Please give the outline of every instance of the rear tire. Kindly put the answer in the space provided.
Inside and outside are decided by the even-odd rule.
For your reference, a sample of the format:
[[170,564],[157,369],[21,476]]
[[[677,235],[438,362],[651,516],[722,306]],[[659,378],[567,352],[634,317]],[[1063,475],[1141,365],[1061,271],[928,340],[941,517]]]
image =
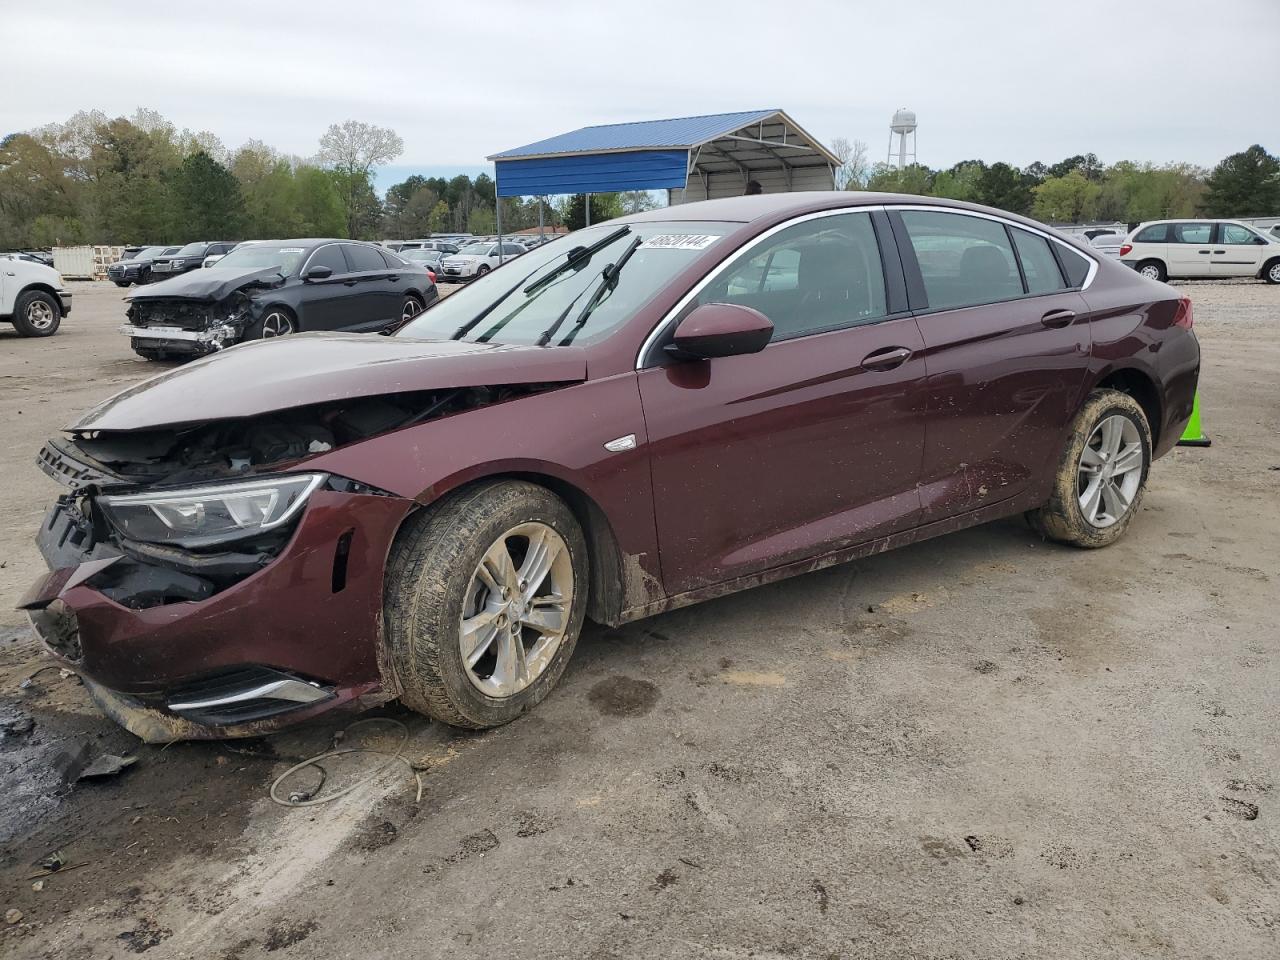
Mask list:
[[1263,266],[1262,277],[1265,282],[1273,285],[1280,284],[1280,257]]
[[1140,263],[1136,269],[1138,273],[1149,278],[1162,282],[1167,281],[1167,271],[1165,266],[1160,260],[1148,260]]
[[15,304],[11,323],[22,337],[48,337],[57,332],[61,318],[61,306],[53,296],[41,290],[30,290],[20,295]]
[[[388,657],[405,705],[454,727],[488,729],[510,722],[540,702],[558,682],[574,650],[585,614],[588,589],[588,558],[583,533],[567,505],[547,489],[522,481],[496,481],[473,486],[410,518],[398,534],[388,562],[384,600],[384,621]],[[547,568],[529,588],[501,594],[482,583],[526,585],[519,577],[534,565],[533,544],[535,535],[549,543]],[[555,639],[523,625],[525,616],[537,618],[549,614],[558,621]],[[489,559],[500,546],[512,564],[511,577],[494,574]],[[529,532],[522,558],[505,552],[507,543],[520,550],[521,533]],[[512,658],[505,663],[520,666],[514,675],[502,668],[504,650]],[[522,595],[532,598],[517,617]],[[462,628],[481,619],[487,626]],[[464,658],[463,643],[474,653]],[[505,690],[504,677],[514,678]],[[554,597],[542,592],[553,587]]]
[[[1071,425],[1055,476],[1051,497],[1046,504],[1025,514],[1030,525],[1047,539],[1084,548],[1098,548],[1110,545],[1122,536],[1140,508],[1151,460],[1152,438],[1144,411],[1134,398],[1114,389],[1098,389],[1091,393]],[[1117,438],[1115,449],[1107,449],[1107,439]],[[1116,468],[1130,465],[1123,474]]]

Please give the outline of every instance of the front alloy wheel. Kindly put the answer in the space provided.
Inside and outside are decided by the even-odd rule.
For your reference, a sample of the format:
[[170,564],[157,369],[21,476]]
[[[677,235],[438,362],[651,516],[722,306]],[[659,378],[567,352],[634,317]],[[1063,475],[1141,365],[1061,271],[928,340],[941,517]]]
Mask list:
[[567,544],[553,528],[536,521],[518,525],[502,534],[488,549],[473,573],[459,627],[459,645],[469,681],[486,696],[505,699],[523,690],[547,669],[566,633],[574,590],[573,571]]
[[589,586],[589,564],[585,536],[568,504],[544,487],[518,480],[495,480],[466,487],[408,518],[395,539],[387,565],[384,592],[384,633],[388,665],[403,704],[448,724],[471,729],[490,728],[509,722],[539,703],[557,683],[572,655],[585,616]]
[[292,317],[280,310],[273,310],[263,318],[260,335],[262,339],[283,336],[294,333],[296,329]]

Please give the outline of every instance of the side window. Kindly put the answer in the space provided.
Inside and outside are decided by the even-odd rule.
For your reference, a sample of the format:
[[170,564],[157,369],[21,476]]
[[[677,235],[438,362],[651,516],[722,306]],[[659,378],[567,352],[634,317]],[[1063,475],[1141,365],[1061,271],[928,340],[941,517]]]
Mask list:
[[1061,271],[1047,240],[1040,236],[1015,227],[1010,227],[1015,247],[1022,266],[1028,294],[1042,294],[1064,289],[1065,285]]
[[1092,265],[1088,259],[1059,243],[1056,249],[1061,259],[1068,284],[1072,288],[1079,288],[1083,286]]
[[883,270],[875,233],[868,213],[852,213],[817,218],[787,227],[734,260],[700,293],[696,303],[725,302],[749,306],[768,316],[775,328],[774,341],[783,340],[878,320],[887,314]]
[[951,309],[999,301],[1021,296],[1023,291],[1013,251],[1004,227],[1000,222],[961,214],[903,210],[901,215],[919,265],[930,310]]
[[1134,242],[1149,243],[1164,243],[1168,242],[1168,224],[1158,224],[1142,229],[1134,238]]
[[509,256],[519,256],[525,252],[524,248],[515,244],[503,244],[504,255]]
[[1208,244],[1210,240],[1212,224],[1208,223],[1177,223],[1172,225],[1172,242],[1192,244]]
[[343,244],[346,255],[351,264],[352,272],[373,272],[385,270],[387,265],[376,250],[372,247],[356,244]]
[[330,244],[316,249],[305,266],[309,269],[315,266],[325,266],[330,268],[335,275],[349,273],[350,269],[343,255],[340,244]]
[[1221,223],[1219,243],[1237,245],[1254,243],[1255,234],[1239,224]]

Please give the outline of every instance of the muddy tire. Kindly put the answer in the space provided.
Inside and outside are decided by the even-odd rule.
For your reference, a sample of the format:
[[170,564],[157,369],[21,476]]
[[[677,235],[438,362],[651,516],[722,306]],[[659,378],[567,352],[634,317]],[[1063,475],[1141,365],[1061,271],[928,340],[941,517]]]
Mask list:
[[[547,489],[523,481],[493,481],[469,487],[409,519],[398,534],[388,562],[384,597],[386,655],[407,706],[452,726],[479,730],[505,724],[538,704],[558,682],[574,650],[586,611],[589,559],[582,531],[566,504]],[[504,555],[511,563],[504,573],[501,561]],[[485,646],[491,628],[493,640]]]
[[20,295],[15,302],[11,323],[22,337],[43,337],[52,336],[59,328],[61,317],[61,306],[51,294],[38,290],[30,290]]
[[1130,395],[1111,389],[1093,390],[1073,422],[1056,471],[1050,501],[1026,515],[1030,525],[1048,539],[1084,548],[1098,548],[1110,545],[1122,536],[1140,508],[1151,460],[1152,440],[1149,424],[1140,405]]

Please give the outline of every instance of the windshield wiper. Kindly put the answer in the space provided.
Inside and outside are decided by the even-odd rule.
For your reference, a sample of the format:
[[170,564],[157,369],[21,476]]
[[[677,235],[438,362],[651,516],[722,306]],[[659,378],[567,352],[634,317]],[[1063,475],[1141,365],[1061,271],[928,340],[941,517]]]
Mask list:
[[631,232],[631,227],[624,225],[588,247],[576,247],[568,252],[566,261],[534,282],[525,287],[523,291],[526,295],[532,293],[548,284],[557,277],[566,271],[585,264],[595,253]]
[[616,289],[619,274],[627,262],[643,242],[643,238],[635,237],[616,262],[605,267],[601,274],[602,281],[566,336],[560,343],[561,347],[569,345],[585,325],[596,307]]
[[535,268],[507,291],[502,296],[492,300],[484,309],[473,318],[462,325],[450,336],[450,340],[460,340],[475,327],[501,303],[512,294],[539,269]]

